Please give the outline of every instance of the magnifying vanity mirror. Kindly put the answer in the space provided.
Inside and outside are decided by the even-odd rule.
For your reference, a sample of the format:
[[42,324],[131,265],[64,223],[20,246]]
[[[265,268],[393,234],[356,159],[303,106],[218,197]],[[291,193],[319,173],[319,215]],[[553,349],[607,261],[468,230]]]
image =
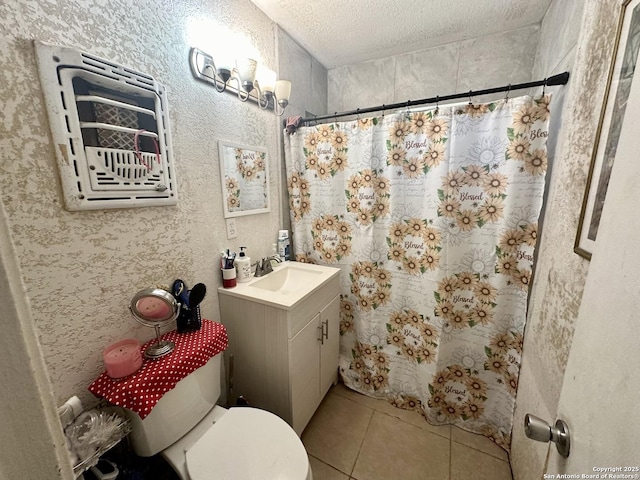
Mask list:
[[145,357],[151,359],[157,359],[170,353],[175,348],[175,344],[171,341],[161,340],[160,333],[160,328],[176,320],[179,314],[180,306],[173,295],[165,290],[157,288],[148,288],[140,291],[134,296],[129,306],[130,311],[139,323],[146,326],[155,328],[156,336],[157,340],[148,347],[144,353]]
[[269,180],[267,151],[262,148],[246,146],[224,141],[219,141],[219,154],[223,183],[222,187],[224,214],[225,218],[268,212],[270,211],[269,202]]

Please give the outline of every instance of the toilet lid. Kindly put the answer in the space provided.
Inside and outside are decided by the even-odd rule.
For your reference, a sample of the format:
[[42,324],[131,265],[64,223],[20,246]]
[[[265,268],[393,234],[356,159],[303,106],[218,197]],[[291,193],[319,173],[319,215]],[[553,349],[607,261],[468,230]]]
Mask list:
[[307,478],[309,463],[305,448],[293,429],[284,421],[272,413],[255,408],[243,407],[232,408],[186,452],[187,471],[192,480],[249,480],[254,479],[303,480]]

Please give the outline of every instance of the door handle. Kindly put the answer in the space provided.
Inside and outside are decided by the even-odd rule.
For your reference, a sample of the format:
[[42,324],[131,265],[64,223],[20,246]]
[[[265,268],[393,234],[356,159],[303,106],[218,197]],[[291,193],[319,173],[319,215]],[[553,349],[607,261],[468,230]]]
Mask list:
[[328,319],[325,319],[322,323],[322,327],[323,335],[324,339],[328,339]]
[[323,328],[322,326],[318,326],[317,329],[319,332],[319,338],[316,339],[321,342],[322,345],[324,343],[323,338],[324,338],[323,333]]
[[555,426],[548,425],[547,422],[531,414],[527,414],[525,417],[524,427],[526,436],[534,440],[544,442],[555,442],[558,453],[565,458],[569,456],[570,448],[570,438],[569,427],[563,420],[559,419],[556,421]]

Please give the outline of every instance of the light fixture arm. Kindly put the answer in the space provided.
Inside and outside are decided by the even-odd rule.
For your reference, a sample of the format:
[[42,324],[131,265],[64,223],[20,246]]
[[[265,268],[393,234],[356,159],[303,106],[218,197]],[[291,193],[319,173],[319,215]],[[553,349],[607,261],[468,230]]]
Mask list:
[[[274,96],[274,113],[278,116],[282,116],[284,113],[285,109],[288,104],[288,100],[279,100]],[[277,108],[280,107],[280,109]]]
[[[221,93],[225,91],[227,86],[227,82],[230,76],[230,72],[225,69],[218,70],[212,58],[205,58],[202,67],[201,75],[209,79],[217,91]],[[195,55],[192,55],[191,60],[192,69],[193,71]],[[198,68],[196,64],[194,68]]]
[[[231,76],[231,72],[227,69],[221,69],[217,70],[217,77],[219,77],[220,81],[220,82],[216,82],[216,83],[215,87],[217,91],[221,93],[225,91],[227,87],[227,83],[229,79]],[[222,87],[218,87],[218,83],[222,84]]]
[[234,70],[231,75],[227,83],[232,80],[235,80],[237,87],[235,87],[238,99],[242,102],[246,102],[250,96],[250,91],[247,91],[243,86],[239,77],[238,76],[236,71]]
[[263,95],[258,83],[257,79],[253,84],[253,88],[251,91],[255,90],[256,92],[257,90],[257,95],[256,97],[259,108],[264,109],[268,106],[268,101],[267,103],[263,105],[262,101],[263,99]]
[[271,92],[266,91],[264,92],[263,93],[257,80],[254,83],[254,88],[258,93],[257,97],[257,101],[259,108],[264,110],[265,109],[269,106],[269,95]]
[[221,93],[225,91],[227,86],[227,81],[230,75],[228,70],[222,70],[218,72],[214,64],[210,65],[208,63],[205,67],[205,71],[212,70],[213,74],[212,77],[214,80],[214,86],[217,91]]

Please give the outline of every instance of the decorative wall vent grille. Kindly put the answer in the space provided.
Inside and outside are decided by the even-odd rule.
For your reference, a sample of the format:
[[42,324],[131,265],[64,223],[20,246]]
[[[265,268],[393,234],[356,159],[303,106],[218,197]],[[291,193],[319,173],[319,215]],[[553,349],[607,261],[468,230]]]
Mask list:
[[71,48],[56,46],[36,41],[35,45],[41,79],[67,209],[76,210],[176,205],[177,192],[165,88],[150,76]]

